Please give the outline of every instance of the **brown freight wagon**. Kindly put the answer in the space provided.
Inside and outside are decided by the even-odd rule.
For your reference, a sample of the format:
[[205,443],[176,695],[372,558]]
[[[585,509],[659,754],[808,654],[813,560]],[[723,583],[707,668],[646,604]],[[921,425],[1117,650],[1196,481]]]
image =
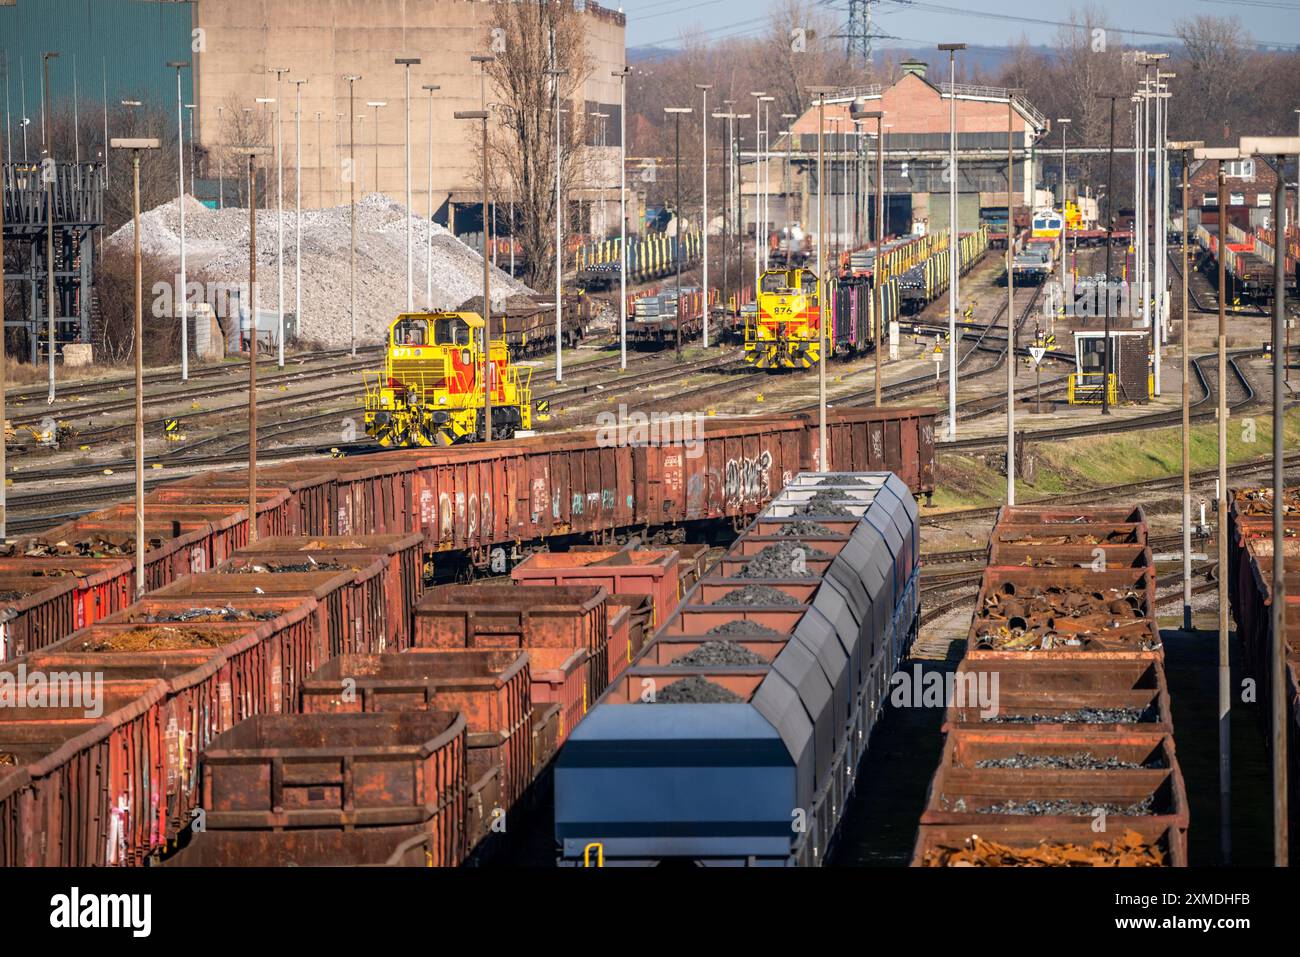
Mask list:
[[[348,562],[332,556],[326,556],[315,562],[281,558],[277,556],[264,557],[238,555],[214,569],[217,576],[243,577],[252,582],[252,588],[266,590],[280,586],[280,594],[291,594],[298,587],[297,576],[336,572],[353,576],[349,584],[349,614],[341,647],[330,647],[330,656],[347,653],[379,653],[388,649],[390,637],[388,618],[389,556],[381,556],[365,564]],[[283,585],[273,581],[282,576],[290,580]]]
[[386,604],[385,621],[387,629],[382,650],[400,651],[410,647],[411,621],[415,607],[423,593],[423,537],[416,533],[390,535],[286,537],[280,536],[263,539],[239,551],[236,557],[244,557],[263,562],[270,561],[289,563],[343,563],[365,568],[378,560],[385,561],[386,568],[383,589]]
[[[1120,861],[1155,860],[1149,849],[1158,850],[1161,866],[1187,867],[1186,834],[1178,828],[1167,825],[1160,820],[1129,819],[1122,830],[1113,828],[1100,835],[1092,829],[1092,822],[1058,823],[1028,818],[1011,824],[995,824],[987,820],[958,824],[924,824],[920,826],[910,864],[915,867],[937,866],[954,851],[996,844],[1008,849],[1014,860],[997,857],[987,866],[1046,866],[1064,864],[1068,848],[1072,864],[1082,860],[1094,860],[1097,866],[1116,866]],[[1138,839],[1133,846],[1127,843],[1130,831]],[[963,857],[963,866],[973,866],[968,857]]]
[[71,578],[56,579],[34,578],[18,573],[0,572],[0,661],[5,661],[51,645],[73,631],[76,626],[77,593],[76,582]]
[[[285,535],[310,535],[329,534],[334,527],[336,512],[334,470],[321,463],[292,463],[259,466],[257,492],[259,499],[284,491],[287,495]],[[207,471],[170,483],[157,489],[184,489],[196,497],[192,500],[198,503],[205,494],[214,502],[227,502],[226,494],[247,500],[248,492],[247,469],[225,471]]]
[[[587,650],[586,701],[593,702],[609,681],[607,592],[601,586],[573,586],[569,587],[497,585],[468,586],[446,585],[431,589],[416,608],[414,641],[417,648],[502,648],[551,649],[567,651],[564,662],[576,647]],[[558,662],[548,662],[544,667],[554,667]]]
[[[0,724],[0,752],[12,753],[30,778],[28,841],[20,853],[24,863],[40,866],[95,866],[139,864],[162,832],[164,823],[152,799],[163,787],[163,744],[157,706],[166,690],[162,682],[154,680],[105,680],[102,687],[103,715],[89,718],[83,704],[9,710]],[[19,685],[16,691],[27,694],[27,686]]]
[[[238,504],[216,505],[193,505],[153,504],[145,501],[145,522],[154,521],[184,525],[190,523],[207,522],[211,530],[206,549],[206,566],[191,568],[197,572],[206,571],[227,558],[238,548],[247,543],[248,535],[247,510]],[[87,517],[108,521],[124,521],[134,530],[135,506],[133,502],[111,506]],[[273,523],[276,515],[274,509],[259,515],[259,522]]]
[[466,773],[465,720],[461,714],[433,711],[400,711],[362,714],[262,715],[244,722],[214,740],[202,754],[202,790],[207,830],[362,829],[372,827],[417,826],[434,834],[433,863],[437,866],[456,866],[465,856]]
[[486,836],[496,806],[508,812],[522,799],[533,777],[531,702],[528,653],[523,651],[419,650],[405,654],[342,656],[331,660],[307,680],[303,690],[303,712],[310,714],[417,710],[458,711],[465,716],[470,767],[469,788],[482,790],[485,776],[497,779],[491,785],[500,802],[482,808],[475,823],[484,829],[471,828],[468,836],[470,849]]
[[651,628],[665,621],[680,599],[678,566],[679,556],[675,549],[609,549],[604,550],[588,549],[565,552],[536,552],[510,570],[512,580],[523,585],[602,585],[610,595],[645,595],[651,599]]
[[[65,559],[95,558],[99,559],[130,558],[134,567],[135,544],[135,520],[104,520],[84,517],[38,535],[20,540],[15,547],[16,553],[34,557]],[[144,558],[145,590],[150,591],[162,587],[183,576],[211,568],[211,525],[206,522],[176,522],[152,520],[146,517],[145,529],[146,547]]]
[[[238,508],[246,510],[249,499],[247,484],[243,488],[229,487],[160,486],[146,496],[146,510],[157,505],[169,510],[175,506],[187,506]],[[293,523],[293,504],[288,488],[257,488],[258,537],[290,534]]]
[[[129,604],[134,594],[134,565],[130,560],[123,558],[24,557],[0,558],[0,576],[13,576],[15,580],[26,579],[39,588],[69,580],[74,584],[74,612],[73,629],[84,627]],[[54,640],[65,637],[59,634]]]
[[314,633],[323,652],[321,660],[344,652],[355,643],[363,613],[355,607],[364,599],[365,591],[357,589],[357,574],[349,569],[296,574],[270,574],[258,576],[212,572],[187,577],[147,596],[158,599],[182,599],[198,604],[226,601],[236,602],[261,597],[284,599],[314,599],[317,604],[313,615]]
[[325,830],[263,831],[210,831],[197,835],[189,846],[160,865],[168,867],[429,867],[434,865],[437,837],[434,832],[420,828],[370,828],[348,831]]

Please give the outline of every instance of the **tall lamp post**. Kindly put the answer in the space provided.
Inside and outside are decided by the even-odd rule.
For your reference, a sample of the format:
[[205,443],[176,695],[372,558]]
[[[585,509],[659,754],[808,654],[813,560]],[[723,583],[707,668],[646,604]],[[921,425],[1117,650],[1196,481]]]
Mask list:
[[481,149],[482,155],[482,210],[484,243],[483,252],[483,323],[480,342],[483,357],[484,422],[483,442],[492,441],[492,403],[491,320],[490,287],[490,265],[486,243],[489,199],[487,140],[487,122],[489,114],[485,107],[476,111],[454,111],[454,119],[481,121],[482,127]]
[[824,254],[826,221],[825,208],[826,191],[824,177],[825,97],[835,89],[829,86],[808,87],[808,93],[815,97],[818,109],[818,222],[817,245],[818,321],[818,451],[817,471],[830,471],[829,452],[826,429],[826,353],[827,341],[824,318],[828,313],[826,307],[825,258]]
[[561,78],[569,74],[569,70],[553,67],[545,72],[551,77],[554,85],[553,94],[555,125],[555,341],[556,354],[555,382],[562,382],[563,375],[562,354],[562,272],[563,258],[562,235],[562,206],[563,196],[562,185],[561,114],[560,104]]
[[373,144],[374,158],[374,189],[377,194],[380,190],[380,158],[379,125],[379,110],[387,106],[387,101],[377,100],[367,101],[367,106],[373,109],[374,125],[374,140]]
[[236,154],[247,156],[248,162],[247,168],[249,199],[250,232],[249,253],[249,314],[250,318],[249,355],[248,430],[249,442],[248,485],[250,518],[248,535],[250,544],[257,540],[257,524],[251,517],[257,515],[257,355],[258,333],[256,314],[258,294],[256,274],[257,250],[257,204],[255,187],[256,167],[256,157],[270,154],[272,149],[260,146],[244,146],[233,149]]
[[947,440],[955,442],[957,430],[957,371],[958,337],[956,325],[956,315],[959,291],[958,251],[959,247],[957,202],[958,198],[957,182],[955,53],[966,48],[965,43],[945,43],[937,45],[939,50],[950,53],[950,83],[949,88],[950,110],[949,165],[950,188],[949,283],[949,380]]
[[1056,121],[1060,127],[1061,133],[1060,203],[1062,220],[1060,270],[1060,282],[1064,286],[1066,271],[1066,253],[1068,230],[1068,222],[1066,216],[1066,206],[1067,202],[1066,189],[1066,130],[1072,119],[1059,116]]
[[874,232],[876,254],[873,267],[872,286],[873,326],[875,373],[875,406],[880,407],[882,403],[882,361],[881,357],[882,341],[881,319],[883,315],[883,305],[879,291],[882,278],[880,252],[883,224],[880,199],[882,187],[883,143],[883,110],[869,111],[861,108],[862,100],[854,100],[850,108],[850,114],[855,123],[867,119],[874,119],[876,123],[877,153],[877,207]]
[[[48,373],[48,390],[47,403],[52,405],[56,397],[55,373],[56,329],[56,312],[54,242],[55,196],[57,169],[54,158],[52,119],[49,101],[50,97],[49,66],[50,60],[60,56],[59,52],[43,52],[42,57],[44,84],[44,100],[42,114],[42,140],[49,163],[48,171],[44,170],[47,200],[47,252],[46,257],[47,291]],[[48,125],[48,137],[45,129]],[[3,269],[0,265],[0,275]]]
[[1274,864],[1279,867],[1287,867],[1289,851],[1287,773],[1287,739],[1288,719],[1286,689],[1287,632],[1286,627],[1284,495],[1285,491],[1284,420],[1285,390],[1284,371],[1287,359],[1283,345],[1285,333],[1285,274],[1284,235],[1281,228],[1285,215],[1285,194],[1284,173],[1287,157],[1300,155],[1300,137],[1242,137],[1239,150],[1243,156],[1275,157],[1276,180],[1273,201],[1275,224],[1273,311],[1273,422],[1272,427],[1273,477],[1273,554],[1271,616],[1271,707],[1274,843]]
[[625,371],[627,364],[627,295],[626,291],[627,275],[626,144],[626,81],[631,69],[625,65],[621,70],[612,71],[611,75],[619,79],[620,91],[620,222],[620,297],[619,301],[620,371]]
[[708,92],[713,85],[696,83],[696,88],[700,90],[702,95],[701,126],[702,160],[702,207],[701,212],[702,242],[703,329],[702,334],[704,348],[709,347],[709,315],[710,311],[709,298],[709,229],[708,206]]
[[[768,94],[764,91],[751,91],[750,95],[755,98],[755,154],[754,178],[755,214],[754,218],[755,230],[754,291],[756,301],[757,300],[760,278],[763,244],[761,238],[763,221],[761,203],[761,189],[762,111],[763,98]],[[741,244],[743,248],[743,238]]]
[[[1006,256],[1007,294],[1007,463],[1007,506],[1015,506],[1016,467],[1015,456],[1015,384],[1017,364],[1016,335],[1018,320],[1014,310],[1014,266],[1015,244],[1014,215],[1014,103],[1016,91],[1008,89],[1007,164],[1007,251]],[[1065,163],[1063,158],[1062,168],[1063,174]]]
[[188,310],[186,256],[186,235],[184,193],[184,154],[183,105],[181,71],[190,66],[189,61],[167,61],[167,67],[176,69],[176,92],[178,147],[178,184],[177,203],[178,207],[180,251],[179,262],[179,282],[173,299],[174,315],[181,321],[181,381],[188,381]]
[[347,177],[350,193],[350,212],[349,287],[350,351],[352,358],[357,355],[356,327],[355,261],[356,257],[356,184],[355,137],[355,82],[361,79],[361,74],[348,74],[343,77],[349,88],[349,158],[347,166]]
[[[301,133],[301,86],[309,81],[303,78],[292,81],[295,86],[295,267],[295,329],[302,328],[301,218],[302,178]],[[283,352],[283,342],[280,351]]]
[[277,321],[278,350],[277,363],[279,368],[284,368],[284,235],[283,212],[283,149],[281,108],[282,104],[281,83],[283,75],[289,72],[288,68],[277,67],[268,70],[276,75],[275,110],[274,114],[275,132],[274,141],[277,176]]
[[426,298],[425,309],[432,311],[432,256],[433,232],[431,227],[433,212],[433,111],[434,93],[441,89],[439,84],[425,84],[420,87],[429,94],[428,103],[428,129],[427,185],[426,258]]
[[676,265],[676,291],[677,313],[675,344],[676,357],[680,360],[681,348],[682,303],[681,280],[681,262],[682,258],[681,233],[682,208],[680,194],[680,123],[682,115],[689,115],[694,111],[690,108],[680,107],[666,107],[664,112],[674,117],[675,127],[675,149],[676,153],[675,166],[676,194],[674,216],[676,234],[675,238],[676,248],[674,257]]
[[[1221,850],[1225,864],[1231,859],[1231,740],[1230,736],[1231,702],[1229,647],[1227,575],[1220,575],[1218,592],[1219,699],[1220,809]],[[1228,505],[1227,474],[1227,417],[1226,390],[1219,388],[1218,392],[1218,474],[1217,531],[1219,568],[1227,568],[1227,538],[1225,525]],[[1226,217],[1226,184],[1224,162],[1238,159],[1240,155],[1238,148],[1195,148],[1192,153],[1197,160],[1216,160],[1218,171],[1218,212],[1220,225],[1219,242],[1224,243],[1227,229],[1222,228]],[[1225,272],[1222,244],[1218,251],[1218,328],[1217,332],[1218,382],[1227,382]]]
[[421,58],[395,58],[394,64],[404,67],[404,139],[405,161],[405,246],[406,268],[406,309],[409,313],[414,309],[413,288],[412,214],[413,210],[411,170],[410,116],[411,112],[410,85],[410,67],[421,63]]
[[[140,597],[145,590],[144,555],[144,428],[143,405],[143,303],[140,213],[140,151],[160,148],[159,140],[154,138],[114,138],[109,142],[112,149],[130,150],[132,157],[133,186],[134,292],[133,333],[135,408],[134,412],[135,494],[135,597]],[[0,538],[3,538],[3,519],[0,511]],[[0,323],[3,319],[3,307],[0,303]],[[4,479],[0,475],[0,486]]]
[[1192,151],[1203,146],[1203,141],[1171,141],[1167,145],[1170,150],[1182,153],[1182,235],[1181,254],[1182,295],[1181,302],[1182,330],[1182,457],[1183,483],[1182,524],[1183,568],[1183,627],[1187,632],[1192,629],[1191,497],[1190,418],[1190,350],[1189,289],[1187,243],[1187,219],[1190,202],[1189,172],[1188,167]]

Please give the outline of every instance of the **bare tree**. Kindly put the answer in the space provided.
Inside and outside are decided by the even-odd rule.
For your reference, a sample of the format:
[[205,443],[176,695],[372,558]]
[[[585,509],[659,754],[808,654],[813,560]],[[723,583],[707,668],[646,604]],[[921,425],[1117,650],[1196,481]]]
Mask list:
[[[484,49],[495,41],[495,59],[486,66],[498,121],[491,125],[488,152],[496,193],[512,189],[517,215],[514,227],[526,264],[523,279],[535,288],[543,288],[554,280],[555,152],[557,118],[555,108],[557,82],[560,107],[561,193],[567,197],[575,184],[582,180],[588,157],[583,149],[587,125],[581,91],[592,69],[581,17],[571,2],[534,0],[527,2],[494,4],[489,25],[493,32]],[[564,76],[549,75],[552,70],[567,70]]]

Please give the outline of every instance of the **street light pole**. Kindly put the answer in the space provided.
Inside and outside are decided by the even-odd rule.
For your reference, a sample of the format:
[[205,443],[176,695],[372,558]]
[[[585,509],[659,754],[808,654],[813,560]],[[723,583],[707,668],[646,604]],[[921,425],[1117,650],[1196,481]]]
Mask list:
[[425,84],[420,88],[429,93],[428,106],[428,128],[427,193],[426,250],[426,297],[425,310],[432,311],[432,256],[433,234],[432,226],[433,200],[433,94],[441,88],[438,84]]
[[177,118],[178,146],[178,189],[177,200],[179,220],[180,253],[179,266],[179,282],[173,300],[175,316],[179,318],[181,326],[181,381],[188,381],[188,302],[187,289],[184,167],[184,153],[183,108],[181,71],[190,65],[188,61],[168,61],[167,66],[176,70]]
[[[1007,458],[1007,506],[1014,506],[1016,485],[1015,438],[1015,385],[1018,357],[1016,349],[1016,328],[1019,322],[1014,309],[1014,288],[1013,269],[1015,250],[1014,211],[1014,106],[1015,92],[1008,89],[1007,189],[1007,244],[1006,263],[1007,285]],[[1062,168],[1064,174],[1064,158]]]
[[[421,63],[421,58],[396,58],[393,63],[404,67],[404,108],[405,188],[406,195],[405,228],[406,280],[406,311],[410,313],[413,309],[413,268],[412,223],[413,204],[412,199],[410,125],[410,67]],[[486,244],[483,251],[486,258]]]
[[[48,367],[48,404],[53,404],[56,396],[55,383],[56,315],[54,244],[55,190],[57,177],[57,166],[54,159],[52,122],[47,119],[50,115],[49,61],[60,56],[58,52],[44,52],[42,56],[44,82],[42,120],[42,140],[49,165],[45,170],[47,203],[47,253],[46,257],[47,287]],[[47,124],[50,128],[47,138],[46,129]],[[0,264],[0,276],[4,269]]]
[[1068,227],[1068,221],[1066,217],[1066,128],[1072,121],[1071,119],[1058,117],[1056,122],[1060,125],[1061,133],[1061,145],[1060,200],[1062,221],[1060,265],[1060,285],[1065,286],[1066,264],[1066,254]]
[[[762,250],[763,246],[761,238],[762,224],[762,213],[760,196],[762,116],[762,99],[767,95],[765,91],[751,91],[750,95],[755,98],[755,154],[754,178],[755,214],[754,218],[755,228],[754,289],[757,300],[760,281]],[[740,242],[743,248],[743,237]]]
[[681,265],[682,257],[681,234],[682,209],[680,194],[681,175],[680,164],[680,121],[682,115],[689,115],[694,111],[690,108],[676,107],[666,107],[664,112],[674,116],[676,151],[675,170],[676,194],[674,216],[676,235],[676,249],[674,258],[676,266],[676,295],[677,311],[675,337],[675,348],[676,356],[680,361],[681,349],[681,329],[683,318],[683,298],[681,288]]
[[255,169],[256,157],[272,153],[271,148],[259,146],[235,147],[234,152],[248,157],[247,175],[248,179],[250,231],[249,254],[249,349],[248,434],[249,453],[248,476],[248,536],[250,545],[259,537],[256,521],[257,509],[257,357],[258,331],[256,320],[258,293],[256,274],[257,250],[257,206],[255,182]]
[[939,50],[950,52],[950,87],[949,91],[950,107],[949,167],[950,185],[949,286],[949,348],[948,441],[955,441],[957,433],[957,371],[958,337],[956,325],[956,314],[959,295],[959,271],[958,267],[959,245],[957,204],[958,200],[957,179],[955,63],[955,53],[966,48],[965,43],[946,43],[937,45]]
[[[301,146],[301,86],[309,81],[306,78],[292,81],[296,87],[295,116],[295,325],[297,329],[302,329],[302,280],[301,257],[301,207],[302,185]],[[280,347],[283,355],[283,340]]]
[[355,83],[362,75],[350,74],[343,77],[349,84],[349,158],[347,166],[347,180],[349,184],[350,201],[349,300],[350,335],[350,355],[355,358],[357,353],[356,332],[356,301],[355,278],[356,243],[356,175],[355,152]]
[[[1285,367],[1287,358],[1283,343],[1285,332],[1285,239],[1283,229],[1285,214],[1285,193],[1284,172],[1288,155],[1300,155],[1300,137],[1242,137],[1239,151],[1244,155],[1275,156],[1276,177],[1273,200],[1275,227],[1274,255],[1272,388],[1273,394],[1272,453],[1273,507],[1272,513],[1273,547],[1272,592],[1270,607],[1272,646],[1269,650],[1271,682],[1271,746],[1273,790],[1274,862],[1277,867],[1288,867],[1289,853],[1287,766],[1288,755],[1287,662],[1287,613],[1285,570],[1285,453]],[[1226,216],[1226,208],[1221,208],[1221,219]],[[1221,242],[1226,235],[1221,228]]]
[[[269,70],[276,74],[275,115],[274,113],[275,135],[274,139],[277,174],[277,325],[278,351],[277,364],[279,368],[284,368],[284,249],[283,198],[283,153],[281,107],[282,103],[281,82],[283,76],[290,69],[277,67]],[[250,532],[252,529],[253,519],[250,513]]]
[[712,84],[697,84],[696,88],[700,90],[702,95],[701,128],[702,156],[702,247],[703,328],[702,333],[704,348],[709,347],[709,239],[708,198],[708,122],[709,116],[707,103],[708,91],[712,88]]
[[826,353],[827,349],[826,318],[829,313],[826,300],[825,264],[825,198],[826,194],[824,172],[825,96],[835,90],[829,86],[808,87],[808,92],[816,98],[818,110],[818,231],[817,235],[818,329],[818,457],[815,471],[830,471],[830,466],[826,427],[827,398],[826,393]]
[[[134,297],[133,327],[134,379],[135,396],[134,421],[135,519],[135,597],[140,597],[146,590],[144,567],[145,542],[144,527],[144,428],[143,405],[143,298],[140,211],[140,154],[142,150],[159,148],[159,141],[155,139],[112,138],[109,148],[130,150],[132,155],[133,186],[132,201],[133,205]],[[3,517],[3,493],[0,491],[0,539],[4,538]],[[0,458],[0,486],[3,485],[3,460]],[[0,302],[0,324],[3,319],[3,304]]]
[[562,164],[561,139],[560,78],[569,74],[569,70],[553,67],[545,72],[552,77],[554,85],[555,140],[555,226],[556,230],[555,247],[555,342],[556,354],[555,379],[557,383],[563,381],[562,349],[562,259],[563,254],[562,239]]
[[1110,293],[1114,226],[1115,222],[1114,184],[1115,104],[1119,94],[1098,94],[1099,98],[1105,98],[1110,100],[1109,119],[1109,143],[1106,194],[1107,212],[1107,226],[1105,272],[1106,302],[1103,321],[1103,354],[1101,415],[1109,415],[1109,376],[1111,349],[1111,324]]
[[[626,290],[627,276],[626,143],[626,80],[631,71],[626,65],[621,70],[613,71],[611,75],[618,78],[620,87],[620,275],[619,322],[620,352],[620,371],[625,371],[627,366],[627,294]],[[513,252],[513,229],[512,231],[512,254]]]

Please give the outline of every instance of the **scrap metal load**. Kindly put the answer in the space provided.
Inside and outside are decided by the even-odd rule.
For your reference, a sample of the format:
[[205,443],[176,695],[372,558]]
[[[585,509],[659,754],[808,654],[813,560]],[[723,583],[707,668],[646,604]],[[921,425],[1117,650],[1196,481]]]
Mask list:
[[648,865],[677,860],[710,865],[780,866],[825,864],[885,697],[890,676],[915,635],[919,612],[917,510],[905,484],[890,473],[803,473],[796,476],[687,595],[636,660],[607,689],[561,751],[555,767],[555,827],[563,864]]
[[478,441],[485,439],[485,376],[491,381],[491,438],[505,439],[532,426],[531,370],[513,364],[506,341],[499,338],[490,343],[490,361],[484,358],[484,321],[477,313],[402,313],[390,325],[383,370],[365,374],[364,420],[366,432],[384,447],[430,447]]
[[1286,488],[1283,501],[1285,604],[1283,615],[1285,628],[1280,649],[1273,627],[1273,491],[1268,488],[1241,488],[1232,491],[1228,519],[1229,570],[1228,577],[1230,603],[1247,671],[1257,685],[1256,700],[1264,704],[1257,710],[1266,731],[1272,731],[1273,664],[1279,652],[1283,657],[1287,725],[1281,733],[1287,745],[1290,825],[1293,833],[1300,824],[1300,710],[1300,488]]
[[1189,803],[1175,752],[1168,689],[1155,611],[1155,572],[1142,509],[1103,508],[1070,510],[1002,507],[996,520],[965,655],[948,690],[943,756],[931,782],[912,859],[913,866],[1185,866]]

